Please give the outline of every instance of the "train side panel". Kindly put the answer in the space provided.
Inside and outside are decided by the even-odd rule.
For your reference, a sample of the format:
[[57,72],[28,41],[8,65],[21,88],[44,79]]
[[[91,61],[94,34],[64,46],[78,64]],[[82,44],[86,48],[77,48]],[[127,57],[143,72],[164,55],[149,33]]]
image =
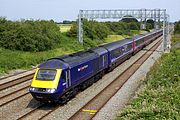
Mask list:
[[[128,58],[131,57],[133,50],[133,43],[132,39],[123,39],[125,40],[115,42],[115,43],[110,44],[106,45],[104,45],[104,49],[105,47],[108,51],[108,55],[109,67],[110,70],[108,71],[110,71],[116,67],[118,65]],[[126,41],[128,42],[125,42]]]
[[75,66],[70,69],[71,77],[71,81],[72,85],[75,85],[82,82],[83,81],[84,81],[94,75],[95,71],[97,71],[96,68],[94,68],[93,62],[96,62],[97,64],[96,60],[92,60],[87,62],[86,62],[79,65]]

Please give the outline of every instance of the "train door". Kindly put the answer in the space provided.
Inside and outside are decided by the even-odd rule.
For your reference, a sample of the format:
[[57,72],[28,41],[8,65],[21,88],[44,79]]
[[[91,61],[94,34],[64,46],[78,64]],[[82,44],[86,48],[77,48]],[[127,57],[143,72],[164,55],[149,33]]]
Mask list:
[[133,45],[132,43],[133,51],[137,50],[136,49],[136,42],[133,38]]
[[66,79],[67,87],[70,87],[71,85],[70,72],[70,70],[67,70],[66,73]]
[[62,82],[63,89],[66,89],[71,86],[70,74],[70,70],[65,70],[67,71],[63,71],[62,74],[62,78],[63,84]]
[[102,58],[102,67],[104,68],[106,64],[107,60],[107,56],[105,55],[103,55]]

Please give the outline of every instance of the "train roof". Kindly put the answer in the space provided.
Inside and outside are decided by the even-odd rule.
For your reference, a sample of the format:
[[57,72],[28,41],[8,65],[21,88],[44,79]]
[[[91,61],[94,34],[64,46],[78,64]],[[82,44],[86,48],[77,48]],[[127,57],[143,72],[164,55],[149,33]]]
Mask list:
[[143,37],[144,35],[145,34],[142,34],[135,36],[131,39],[136,40],[137,40]]
[[51,58],[54,59],[58,59],[58,60],[63,62],[63,63],[67,64],[71,67],[78,65],[82,63],[93,59],[97,57],[98,57],[98,55],[92,51],[86,51],[84,52],[83,50],[82,52],[78,52],[73,54],[62,56],[57,57],[55,58]]
[[134,41],[130,38],[128,38],[118,41],[117,41],[107,44],[101,46],[109,50],[113,50],[128,43],[132,43]]
[[44,68],[53,69],[57,69],[67,67],[63,62],[57,59],[50,59],[46,61],[39,65],[38,68]]
[[101,47],[95,47],[97,48],[93,48],[88,51],[92,51],[99,55],[102,55],[108,52],[105,48]]

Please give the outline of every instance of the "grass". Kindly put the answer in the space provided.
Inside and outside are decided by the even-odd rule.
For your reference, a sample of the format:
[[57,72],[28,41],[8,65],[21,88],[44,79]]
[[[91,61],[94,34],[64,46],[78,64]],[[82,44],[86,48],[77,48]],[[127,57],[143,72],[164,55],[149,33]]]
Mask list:
[[105,38],[105,42],[110,43],[108,42],[113,42],[119,40],[125,39],[126,38],[130,36],[124,35],[109,35],[107,36],[109,37]]
[[[123,110],[121,112],[117,117],[116,120],[120,120],[133,119],[131,120],[142,119],[154,120],[169,119],[180,120],[180,49],[174,49],[168,54],[164,54],[155,64],[151,69],[151,71],[140,89],[137,93],[135,97],[130,102],[128,106]],[[176,39],[176,41],[173,37],[173,40],[177,42],[175,43],[180,43],[180,39]]]
[[60,29],[60,30],[62,33],[67,32],[71,29],[72,25],[73,24],[61,24],[59,25]]
[[[107,43],[112,42],[119,40],[121,40],[127,38],[132,37],[132,36],[124,35],[108,35],[107,39],[106,37],[104,41]],[[133,32],[133,37],[134,36],[139,34],[143,34],[147,31],[140,30],[140,31],[135,30],[131,30],[132,34]]]
[[140,30],[132,30],[130,31],[134,34],[133,35],[143,34],[147,32],[148,31]]
[[43,61],[48,59],[49,58],[71,53],[82,50],[84,49],[82,45],[75,39],[66,37],[67,36],[62,36],[62,38],[61,43],[60,43],[58,48],[56,49],[46,51],[42,52],[31,52],[15,51],[7,50],[9,49],[0,48],[0,74],[6,73],[10,70],[17,69],[28,69],[32,67],[33,66],[35,66]]
[[180,34],[176,34],[172,36],[172,40],[171,41],[173,46],[178,45],[176,44],[180,44]]

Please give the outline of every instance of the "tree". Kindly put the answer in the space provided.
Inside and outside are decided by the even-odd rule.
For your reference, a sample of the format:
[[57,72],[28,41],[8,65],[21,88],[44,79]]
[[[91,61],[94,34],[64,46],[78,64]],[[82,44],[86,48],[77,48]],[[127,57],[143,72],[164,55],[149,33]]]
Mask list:
[[126,23],[133,22],[138,22],[138,20],[132,16],[126,15],[128,16],[124,16],[124,19],[123,17],[121,21],[124,22],[128,22]]
[[131,23],[127,23],[129,24],[129,28],[132,30],[139,30],[141,28],[137,25],[139,24],[135,22],[129,22]]
[[152,19],[148,19],[147,22],[148,23],[150,24],[149,29],[153,29],[154,27],[154,21]]
[[8,49],[14,50],[31,51],[42,51],[51,49],[55,48],[60,41],[60,35],[59,28],[54,21],[37,20],[37,21],[30,20],[14,21],[9,21],[4,19],[0,19],[0,46],[5,48]]
[[177,22],[175,22],[174,31],[175,35],[176,33],[179,34],[180,34],[180,20]]

